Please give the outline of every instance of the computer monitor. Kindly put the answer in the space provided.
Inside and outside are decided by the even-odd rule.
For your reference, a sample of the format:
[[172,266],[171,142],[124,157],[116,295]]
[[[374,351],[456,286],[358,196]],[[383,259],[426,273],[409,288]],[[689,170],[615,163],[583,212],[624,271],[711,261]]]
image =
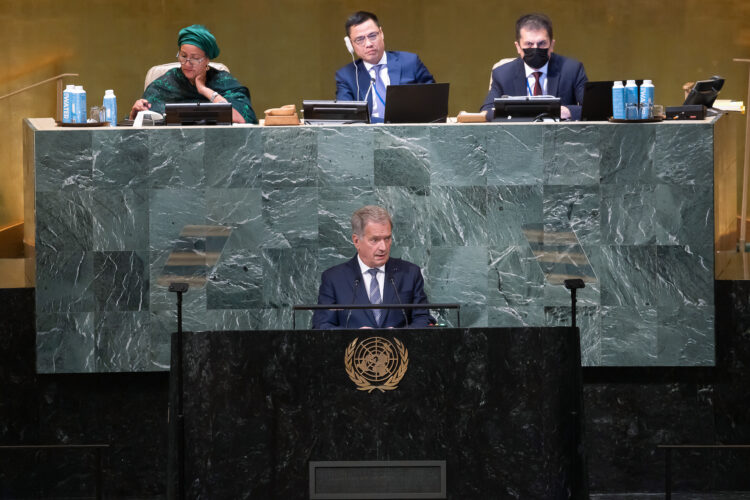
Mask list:
[[450,83],[432,83],[430,84],[415,84],[389,85],[386,89],[386,103],[384,117],[384,123],[443,123],[447,121]]
[[303,100],[303,113],[304,123],[310,125],[337,125],[361,123],[369,123],[369,113],[367,101],[342,101],[320,100]]
[[559,119],[561,106],[560,102],[560,98],[551,96],[520,96],[514,97],[507,96],[494,99],[494,116],[493,121],[540,121],[544,119]]
[[719,76],[714,76],[710,79],[696,82],[686,98],[684,105],[703,105],[710,108],[718,96],[719,92],[723,86],[725,79]]
[[165,109],[166,115],[165,120],[167,125],[232,125],[232,107],[230,103],[196,103],[165,103]]
[[586,121],[606,121],[613,115],[612,108],[612,93],[613,81],[586,81],[584,88],[583,101],[581,109],[581,120]]

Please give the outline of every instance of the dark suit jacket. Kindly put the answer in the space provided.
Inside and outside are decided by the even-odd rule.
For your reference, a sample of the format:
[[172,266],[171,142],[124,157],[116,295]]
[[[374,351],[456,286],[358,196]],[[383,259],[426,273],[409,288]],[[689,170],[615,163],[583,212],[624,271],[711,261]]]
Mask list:
[[[369,297],[356,255],[353,259],[328,269],[322,275],[318,300],[318,304],[370,304]],[[420,268],[416,265],[400,259],[391,258],[386,262],[383,296],[383,304],[400,304],[414,304],[428,303]],[[372,310],[363,309],[351,310],[316,310],[313,317],[313,329],[335,329],[346,328],[348,319],[348,328],[356,329],[365,326],[377,328]],[[422,328],[430,325],[431,318],[427,309],[392,309],[383,311],[385,315],[380,328],[400,328],[406,326],[404,315],[408,318],[408,327]]]
[[[398,51],[387,51],[387,62],[390,84],[395,85],[415,83],[434,83],[435,80],[416,54]],[[336,100],[346,101],[359,100],[364,100],[370,86],[370,76],[366,69],[363,60],[359,59],[354,63],[350,63],[339,69],[336,73]],[[374,91],[370,91],[367,99],[370,112],[372,112],[372,99]],[[359,96],[357,96],[357,85],[355,75],[355,63],[357,67],[359,82]]]
[[[561,98],[561,105],[568,107],[571,112],[571,119],[578,120],[581,116],[580,104],[582,104],[584,88],[587,78],[583,65],[578,61],[553,53],[549,62],[547,77],[547,94]],[[487,110],[487,120],[492,121],[494,113],[494,99],[503,95],[514,96],[527,96],[527,80],[523,61],[520,57],[494,69],[492,73],[492,84],[481,110]]]

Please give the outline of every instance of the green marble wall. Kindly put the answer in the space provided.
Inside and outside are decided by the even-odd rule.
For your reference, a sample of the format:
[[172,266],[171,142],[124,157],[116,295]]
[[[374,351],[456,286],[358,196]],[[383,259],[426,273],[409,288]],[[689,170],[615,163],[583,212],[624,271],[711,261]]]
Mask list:
[[[36,173],[37,327],[37,369],[43,373],[165,370],[169,364],[169,332],[176,327],[175,298],[158,281],[172,249],[222,249],[215,265],[204,266],[205,286],[194,286],[185,296],[184,317],[186,330],[234,330],[291,328],[293,304],[315,302],[320,272],[354,255],[348,222],[351,212],[366,203],[384,204],[394,214],[394,255],[421,265],[431,302],[461,302],[463,326],[569,325],[570,297],[562,285],[549,283],[549,266],[537,258],[522,229],[543,228],[545,246],[571,258],[555,265],[555,273],[574,272],[586,254],[594,280],[578,295],[584,366],[714,365],[713,214],[713,122],[627,124],[503,124],[408,126],[286,127],[34,130],[32,143]],[[227,241],[179,237],[184,227],[194,225],[231,227]],[[573,233],[580,245],[563,247],[550,236]],[[309,315],[299,313],[297,327],[309,325]],[[456,317],[444,315],[449,325]]]

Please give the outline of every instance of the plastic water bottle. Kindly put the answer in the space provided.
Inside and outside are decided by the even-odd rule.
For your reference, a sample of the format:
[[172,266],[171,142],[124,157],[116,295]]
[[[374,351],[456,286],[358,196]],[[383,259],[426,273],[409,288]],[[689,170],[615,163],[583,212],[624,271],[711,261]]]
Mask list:
[[640,87],[640,94],[639,98],[640,114],[640,119],[648,119],[653,117],[654,90],[654,86],[651,80],[644,80],[643,84]]
[[117,124],[117,108],[116,97],[112,89],[107,89],[105,93],[103,100],[103,105],[106,109],[106,119],[110,124],[111,127],[115,127]]
[[71,96],[71,123],[80,123],[79,119],[80,119],[80,86],[74,86]]
[[[625,99],[626,115],[626,119],[639,119],[638,108],[638,104],[639,94],[638,87],[635,82],[635,80],[627,80],[625,87]],[[635,117],[628,113],[628,111],[635,109]]]
[[78,100],[77,118],[76,123],[87,123],[87,105],[86,92],[82,86],[78,85],[76,89]]
[[73,109],[73,101],[75,97],[74,90],[74,85],[68,84],[65,89],[63,93],[63,115],[62,119],[63,123],[72,123]]
[[612,101],[613,119],[625,119],[625,89],[621,80],[616,80],[612,88]]

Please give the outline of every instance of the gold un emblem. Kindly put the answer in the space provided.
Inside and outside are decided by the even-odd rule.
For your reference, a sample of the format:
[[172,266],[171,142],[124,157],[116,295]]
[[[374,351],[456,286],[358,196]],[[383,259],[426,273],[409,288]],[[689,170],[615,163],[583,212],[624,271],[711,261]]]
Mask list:
[[408,352],[402,342],[395,338],[393,339],[394,343],[382,337],[369,337],[358,343],[357,337],[347,347],[345,355],[345,365],[346,371],[351,380],[357,385],[358,390],[371,392],[376,389],[382,392],[397,389],[399,381],[403,378],[408,366]]

